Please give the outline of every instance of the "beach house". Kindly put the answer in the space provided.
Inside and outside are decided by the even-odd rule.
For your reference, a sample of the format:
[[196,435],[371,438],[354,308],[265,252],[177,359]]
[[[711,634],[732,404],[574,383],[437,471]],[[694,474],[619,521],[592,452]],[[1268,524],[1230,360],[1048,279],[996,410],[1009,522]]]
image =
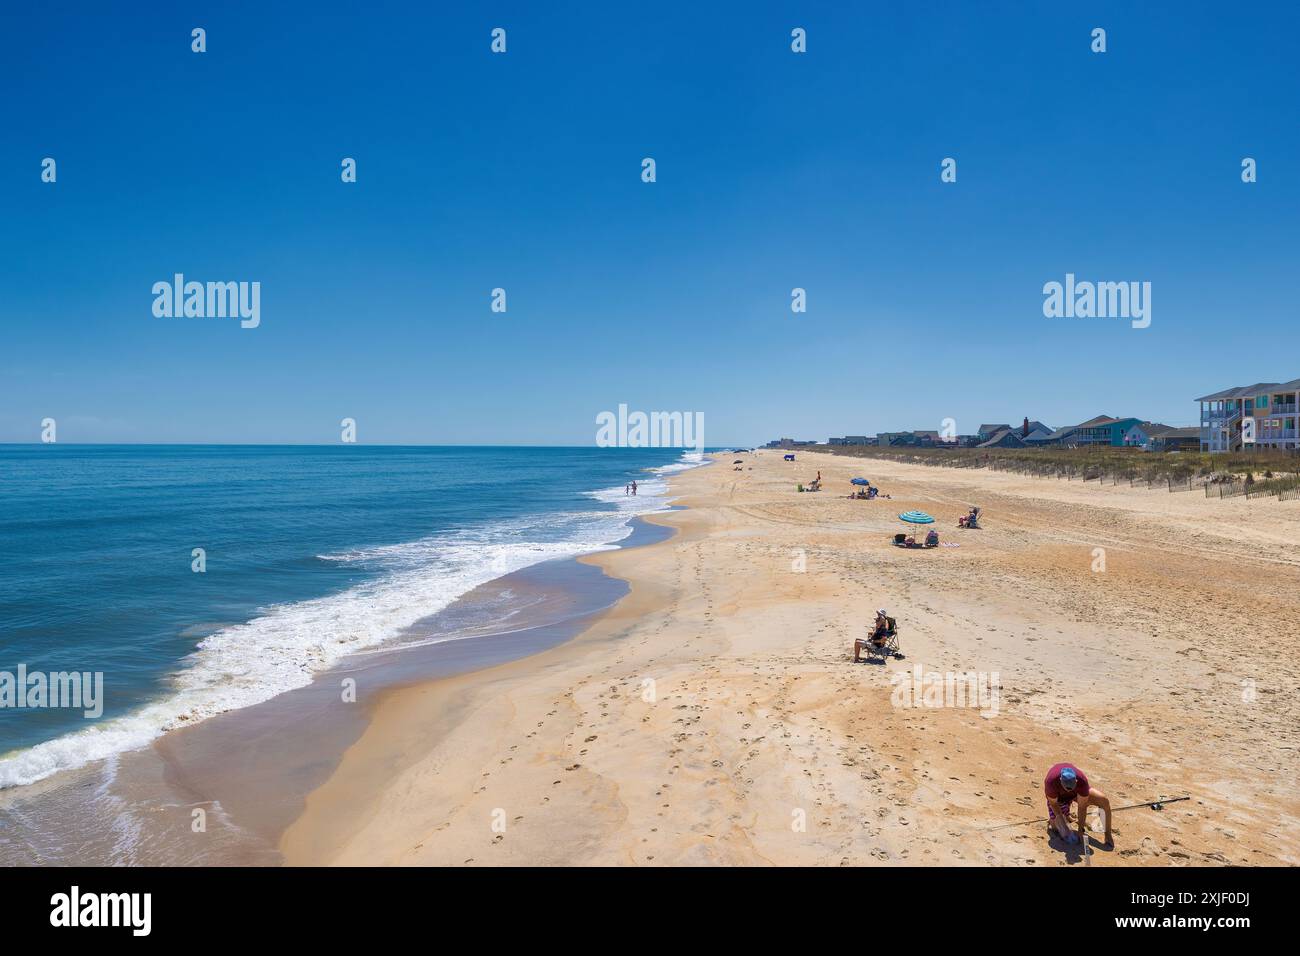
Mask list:
[[1010,424],[1000,423],[1002,424],[981,424],[978,429],[976,434],[977,444],[985,443],[1001,432],[1010,430]]
[[1073,439],[1078,426],[1066,426],[1055,430],[1044,436],[1031,437],[1027,444],[1031,447],[1073,447]]
[[1123,440],[1124,447],[1138,447],[1150,450],[1151,441],[1155,435],[1171,430],[1171,426],[1150,422],[1141,422],[1126,430]]
[[1176,451],[1197,451],[1200,447],[1200,431],[1197,426],[1190,427],[1171,428],[1167,431],[1157,435],[1152,438],[1149,450],[1157,452]]
[[[977,447],[1020,447],[1040,443],[1052,433],[1052,429],[1040,421],[1028,419],[1025,415],[1020,425],[1014,426],[1006,424],[981,424],[971,444]],[[1009,433],[1013,438],[1005,438]]]
[[[1298,411],[1300,404],[1300,378],[1284,383],[1258,383],[1249,386],[1229,388],[1196,399],[1200,407],[1200,448],[1205,451],[1238,451],[1252,444],[1257,448],[1300,450]],[[1253,420],[1255,437],[1253,443],[1244,440],[1243,424],[1246,419]]]
[[1145,451],[1167,451],[1200,450],[1200,430],[1196,427],[1180,428],[1152,422],[1142,422],[1125,432],[1124,441],[1125,447],[1138,447]]
[[1124,436],[1132,427],[1141,423],[1141,419],[1133,417],[1117,418],[1106,415],[1100,415],[1074,427],[1074,432],[1069,439],[1069,443],[1080,446],[1106,445],[1120,448],[1125,444]]
[[1018,431],[1004,427],[980,443],[975,447],[984,448],[1025,448],[1025,443],[1019,436]]

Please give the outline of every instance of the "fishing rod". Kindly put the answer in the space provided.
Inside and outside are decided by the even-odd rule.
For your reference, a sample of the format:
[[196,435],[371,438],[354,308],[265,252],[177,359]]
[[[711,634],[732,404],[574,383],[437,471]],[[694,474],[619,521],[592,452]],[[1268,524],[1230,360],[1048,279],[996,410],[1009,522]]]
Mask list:
[[[1136,808],[1149,807],[1156,810],[1162,810],[1165,804],[1189,800],[1190,795],[1171,798],[1166,798],[1114,808],[1112,808],[1112,813]],[[986,828],[979,832],[989,832],[1006,828],[1048,822],[1050,818],[1039,818],[1030,820],[1019,821]]]

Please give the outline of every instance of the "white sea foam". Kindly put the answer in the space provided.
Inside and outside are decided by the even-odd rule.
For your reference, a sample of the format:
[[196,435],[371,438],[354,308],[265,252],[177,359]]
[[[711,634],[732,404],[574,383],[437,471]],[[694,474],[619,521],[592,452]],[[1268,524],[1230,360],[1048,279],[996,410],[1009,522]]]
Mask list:
[[638,496],[625,495],[623,486],[589,493],[591,498],[615,505],[617,510],[561,513],[531,517],[522,523],[500,523],[405,543],[320,556],[327,560],[374,565],[380,572],[376,578],[334,595],[272,607],[246,623],[227,627],[205,638],[172,679],[168,695],[133,712],[0,757],[0,789],[29,784],[58,772],[145,746],[166,732],[230,710],[251,706],[310,683],[313,677],[350,654],[391,642],[414,623],[439,611],[479,585],[543,561],[611,549],[631,533],[630,517],[668,509],[666,475],[703,464],[699,455],[688,454],[681,461],[650,471],[648,480],[638,482]]

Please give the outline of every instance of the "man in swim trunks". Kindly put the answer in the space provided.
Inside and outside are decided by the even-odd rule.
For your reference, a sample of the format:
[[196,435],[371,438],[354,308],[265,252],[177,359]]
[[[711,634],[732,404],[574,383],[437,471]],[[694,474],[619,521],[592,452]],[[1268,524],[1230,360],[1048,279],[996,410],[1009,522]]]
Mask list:
[[[1054,829],[1069,844],[1079,843],[1085,832],[1087,808],[1091,805],[1098,805],[1104,817],[1105,843],[1108,847],[1113,845],[1111,810],[1108,798],[1097,787],[1091,786],[1081,770],[1069,763],[1058,763],[1050,769],[1044,781],[1044,788],[1049,816],[1049,829]],[[1070,805],[1078,799],[1078,835],[1072,834],[1069,829]]]

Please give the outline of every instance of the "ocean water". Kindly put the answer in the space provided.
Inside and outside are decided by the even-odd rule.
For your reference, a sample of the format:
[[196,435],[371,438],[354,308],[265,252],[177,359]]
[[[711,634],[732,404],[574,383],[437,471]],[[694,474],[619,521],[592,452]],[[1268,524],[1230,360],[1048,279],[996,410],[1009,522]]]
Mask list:
[[[612,548],[630,534],[632,517],[667,509],[665,475],[700,463],[677,449],[446,447],[82,446],[0,446],[0,672],[100,672],[104,675],[103,716],[87,720],[80,710],[0,707],[0,789],[26,786],[57,773],[144,747],[169,731],[300,688],[346,656],[400,647],[413,626],[482,584],[547,560]],[[196,547],[205,551],[206,571],[192,570]],[[635,498],[623,494],[632,479],[641,485]]]

